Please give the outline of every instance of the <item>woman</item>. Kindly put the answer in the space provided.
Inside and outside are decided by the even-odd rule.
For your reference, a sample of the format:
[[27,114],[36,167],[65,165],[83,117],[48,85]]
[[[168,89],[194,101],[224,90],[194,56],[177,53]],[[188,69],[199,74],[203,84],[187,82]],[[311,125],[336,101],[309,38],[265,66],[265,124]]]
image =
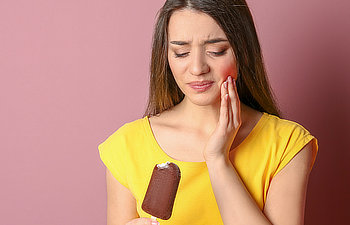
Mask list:
[[176,163],[180,168],[182,175],[171,218],[167,220],[160,220],[162,224],[238,224],[303,224],[306,194],[308,179],[318,150],[317,139],[299,124],[281,118],[267,80],[260,47],[251,14],[245,1],[215,0],[210,1],[192,0],[167,0],[160,11],[154,33],[151,66],[150,92],[148,106],[143,118],[125,124],[99,146],[101,158],[107,167],[106,171],[108,200],[107,224],[151,224],[150,215],[142,210],[141,206],[154,165],[168,161]]

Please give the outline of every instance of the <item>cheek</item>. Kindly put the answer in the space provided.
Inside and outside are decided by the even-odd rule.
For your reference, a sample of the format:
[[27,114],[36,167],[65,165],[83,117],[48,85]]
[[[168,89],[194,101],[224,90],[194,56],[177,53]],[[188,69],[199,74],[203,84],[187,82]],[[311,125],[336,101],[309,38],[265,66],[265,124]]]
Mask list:
[[168,57],[169,66],[174,75],[175,75],[182,72],[184,69],[184,64],[179,62],[178,62],[172,58]]
[[223,80],[226,80],[229,75],[234,79],[236,80],[237,78],[237,70],[235,62],[230,60],[230,61],[223,63],[220,68],[219,66],[219,71],[218,71],[220,75]]

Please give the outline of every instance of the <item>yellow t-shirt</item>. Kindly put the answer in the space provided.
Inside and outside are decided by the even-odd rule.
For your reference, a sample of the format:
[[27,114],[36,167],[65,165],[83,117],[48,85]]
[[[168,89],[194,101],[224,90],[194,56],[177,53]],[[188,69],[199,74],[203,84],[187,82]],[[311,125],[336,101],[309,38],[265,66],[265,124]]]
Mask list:
[[[211,185],[207,167],[205,162],[191,162],[179,161],[168,156],[159,146],[154,136],[147,115],[146,117],[125,124],[112,134],[102,143],[98,147],[101,159],[117,180],[131,191],[137,202],[137,210],[140,217],[152,217],[141,209],[142,204],[154,166],[168,161],[177,164],[181,171],[181,177],[175,201],[171,218],[167,220],[158,219],[162,225],[170,224],[175,225],[189,224],[193,225],[212,224],[218,225],[223,224]],[[262,211],[271,179],[311,140],[315,139],[314,146],[316,150],[313,159],[312,165],[314,164],[318,148],[317,139],[313,136],[302,126],[295,122],[279,118],[265,112],[261,118],[250,133],[236,149],[230,153],[230,159],[248,190]]]

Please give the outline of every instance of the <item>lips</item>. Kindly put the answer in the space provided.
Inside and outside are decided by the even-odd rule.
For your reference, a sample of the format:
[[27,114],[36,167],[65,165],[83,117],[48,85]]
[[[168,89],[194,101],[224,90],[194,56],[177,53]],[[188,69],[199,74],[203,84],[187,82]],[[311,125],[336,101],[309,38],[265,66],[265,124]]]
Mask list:
[[204,92],[208,90],[212,87],[214,82],[212,81],[197,81],[189,83],[189,86],[193,89],[198,92]]
[[205,86],[206,85],[211,84],[214,82],[212,81],[197,81],[189,83],[189,85],[194,86]]

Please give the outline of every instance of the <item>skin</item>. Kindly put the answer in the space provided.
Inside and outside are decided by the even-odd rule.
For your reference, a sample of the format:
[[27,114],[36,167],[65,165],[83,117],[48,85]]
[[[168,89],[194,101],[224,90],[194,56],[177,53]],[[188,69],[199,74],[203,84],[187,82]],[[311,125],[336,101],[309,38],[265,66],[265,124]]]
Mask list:
[[[182,91],[185,95],[184,100],[173,109],[181,120],[181,124],[187,124],[196,130],[204,130],[206,137],[210,135],[217,125],[219,118],[219,113],[221,97],[220,94],[222,84],[230,74],[233,79],[237,79],[237,72],[235,56],[232,48],[229,43],[225,34],[215,21],[212,18],[205,14],[187,10],[174,12],[170,19],[168,28],[169,36],[168,61],[175,80]],[[198,92],[192,89],[188,84],[190,82],[208,80],[214,81],[214,85],[207,92]],[[221,42],[210,44],[204,44],[205,40],[219,38],[225,40]],[[179,41],[188,42],[188,44],[182,45],[172,44],[173,41]],[[176,54],[184,54],[180,57],[176,57]],[[223,51],[222,55],[217,55]]]
[[[184,100],[173,109],[178,117],[178,123],[185,124],[195,130],[203,132],[207,140],[201,153],[207,165],[213,190],[224,224],[233,224],[237,225],[255,224],[259,225],[270,224],[295,224],[302,225],[304,220],[304,212],[307,186],[312,159],[315,152],[311,141],[272,179],[263,212],[257,205],[246,188],[229,159],[228,154],[243,124],[247,123],[252,117],[252,110],[240,102],[235,83],[236,76],[235,58],[232,49],[227,42],[204,45],[205,40],[216,38],[226,39],[225,34],[209,15],[188,10],[175,12],[170,19],[169,26],[169,41],[184,41],[190,43],[186,45],[169,44],[168,60],[176,82],[185,95]],[[136,203],[134,198],[130,191],[118,182],[107,169],[106,173],[107,185],[107,225],[126,224],[130,225],[145,224],[151,224],[151,220],[146,218],[137,218]],[[214,80],[214,85],[208,91],[199,93],[190,88],[186,83],[200,80]],[[218,52],[226,48],[226,53],[216,57],[212,52]],[[183,55],[185,57],[175,57],[174,53]]]

